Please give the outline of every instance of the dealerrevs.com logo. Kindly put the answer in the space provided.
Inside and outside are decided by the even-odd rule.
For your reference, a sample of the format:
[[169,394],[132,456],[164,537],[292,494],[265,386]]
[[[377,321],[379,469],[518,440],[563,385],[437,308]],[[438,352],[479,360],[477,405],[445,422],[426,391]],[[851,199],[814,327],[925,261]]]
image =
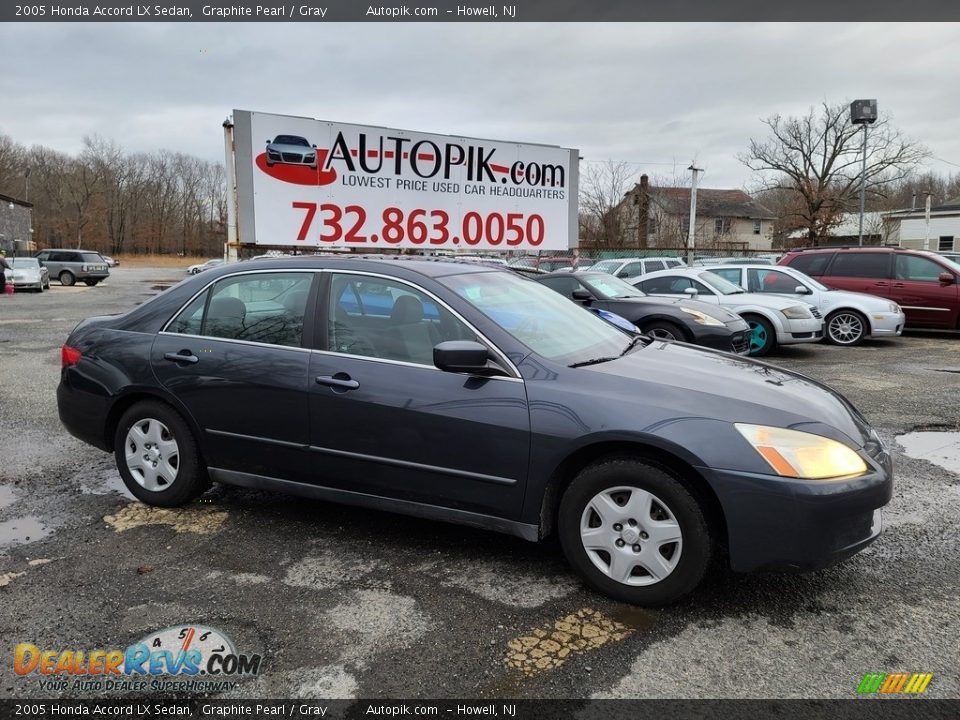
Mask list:
[[486,183],[535,188],[565,188],[567,180],[564,165],[527,160],[501,161],[496,157],[498,149],[478,144],[451,142],[438,143],[430,140],[360,132],[355,142],[349,142],[340,131],[330,148],[319,148],[303,136],[288,134],[277,135],[267,141],[265,150],[255,158],[256,166],[270,177],[293,184],[322,186],[334,183],[340,173],[374,176],[382,182],[391,177],[414,177],[424,180],[449,180],[456,178],[467,182]]
[[232,641],[221,631],[200,625],[191,624],[169,627],[148,635],[124,649],[43,649],[32,643],[19,643],[14,649],[14,672],[21,677],[37,677],[42,691],[154,691],[221,692],[235,688],[238,680],[257,675],[261,669],[262,655],[238,653]]

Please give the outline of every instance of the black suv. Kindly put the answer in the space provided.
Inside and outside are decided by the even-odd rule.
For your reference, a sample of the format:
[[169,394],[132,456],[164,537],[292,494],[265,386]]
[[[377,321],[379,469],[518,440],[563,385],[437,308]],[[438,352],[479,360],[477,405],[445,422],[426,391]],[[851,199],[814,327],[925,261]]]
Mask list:
[[50,278],[56,278],[65,286],[73,286],[77,280],[82,280],[87,286],[94,286],[109,276],[108,264],[99,253],[95,251],[67,249],[47,249],[40,252],[35,256],[38,261],[48,269]]

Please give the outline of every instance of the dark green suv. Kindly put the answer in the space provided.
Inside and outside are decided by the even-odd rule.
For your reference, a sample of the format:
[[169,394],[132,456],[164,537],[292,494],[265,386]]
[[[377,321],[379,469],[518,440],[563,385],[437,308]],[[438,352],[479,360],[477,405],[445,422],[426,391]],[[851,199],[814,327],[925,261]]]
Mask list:
[[94,286],[109,276],[108,264],[98,252],[94,251],[67,249],[46,249],[36,255],[37,260],[48,269],[49,277],[58,279],[65,286],[73,286],[79,279],[89,286]]

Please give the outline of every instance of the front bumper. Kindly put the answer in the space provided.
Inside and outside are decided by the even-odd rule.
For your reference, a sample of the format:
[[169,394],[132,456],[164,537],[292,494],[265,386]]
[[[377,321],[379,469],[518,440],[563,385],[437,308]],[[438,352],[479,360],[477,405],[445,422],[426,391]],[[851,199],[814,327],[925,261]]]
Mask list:
[[898,313],[882,312],[877,312],[869,314],[869,319],[872,337],[889,337],[901,335],[905,324],[905,316],[902,312]]
[[29,280],[19,279],[14,279],[10,281],[16,289],[42,289],[45,284],[42,279],[40,280],[33,279]]
[[765,569],[811,570],[826,567],[855,554],[878,537],[881,531],[879,511],[892,498],[893,480],[892,464],[887,453],[881,452],[880,456],[869,464],[873,470],[859,477],[845,480],[812,481],[722,470],[701,469],[717,493],[726,519],[731,569],[740,572]]
[[744,354],[749,351],[749,328],[745,322],[728,324],[721,327],[698,325],[696,335],[693,342],[697,345],[729,353]]
[[823,338],[823,319],[813,317],[808,319],[794,320],[782,318],[783,332],[778,333],[777,341],[780,345],[817,342]]

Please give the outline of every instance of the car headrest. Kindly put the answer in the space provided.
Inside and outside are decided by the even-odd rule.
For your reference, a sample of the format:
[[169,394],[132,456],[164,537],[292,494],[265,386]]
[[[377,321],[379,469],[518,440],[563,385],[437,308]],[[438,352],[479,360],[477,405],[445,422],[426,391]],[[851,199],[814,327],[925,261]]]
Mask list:
[[421,301],[417,298],[410,295],[401,295],[396,301],[391,312],[391,322],[395,324],[407,324],[420,322],[423,318],[423,307]]
[[246,310],[245,304],[237,298],[231,297],[220,297],[212,300],[210,303],[207,314],[207,319],[237,319],[242,320],[245,318]]

